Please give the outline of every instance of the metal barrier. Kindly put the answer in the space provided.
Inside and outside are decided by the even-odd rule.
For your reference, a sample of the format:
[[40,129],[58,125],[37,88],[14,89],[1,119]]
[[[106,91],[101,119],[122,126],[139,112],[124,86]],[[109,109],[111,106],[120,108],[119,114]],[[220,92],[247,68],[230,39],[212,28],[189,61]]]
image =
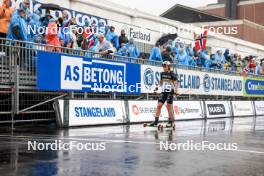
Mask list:
[[[34,114],[53,113],[52,102],[58,98],[67,97],[92,98],[117,99],[115,98],[124,99],[152,99],[158,95],[150,95],[146,94],[138,96],[134,95],[121,95],[102,93],[75,93],[53,92],[38,91],[36,88],[37,60],[38,51],[57,52],[79,56],[84,56],[92,58],[102,58],[110,60],[150,65],[155,66],[161,66],[161,62],[150,61],[138,58],[125,57],[116,55],[102,55],[99,53],[90,52],[85,50],[75,50],[70,48],[58,47],[50,45],[45,45],[34,43],[11,40],[0,38],[0,117],[0,124],[2,119],[5,121],[18,120],[24,121],[31,120],[35,121],[36,117],[25,118],[21,120],[21,117],[16,119],[16,115],[22,115],[23,117],[27,114]],[[232,75],[240,75],[240,73],[223,72],[222,70],[208,70],[203,68],[182,66],[174,64],[174,68],[179,68],[191,70],[196,70],[206,72],[211,72]],[[198,98],[202,99],[206,97],[196,95],[192,97],[191,95],[183,95],[178,99],[189,99]],[[211,97],[213,96],[207,96],[208,99],[229,99],[229,97],[219,96]]]

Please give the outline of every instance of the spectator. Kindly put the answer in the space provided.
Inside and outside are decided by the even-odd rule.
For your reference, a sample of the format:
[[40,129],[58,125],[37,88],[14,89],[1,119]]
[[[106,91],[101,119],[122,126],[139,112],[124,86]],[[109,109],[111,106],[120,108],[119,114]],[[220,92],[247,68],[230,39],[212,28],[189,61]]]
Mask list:
[[11,20],[8,31],[7,37],[8,39],[17,40],[26,41],[28,40],[27,31],[27,26],[24,16],[25,18],[25,10],[23,9],[18,9],[17,11],[18,13],[13,15],[11,19]]
[[58,31],[56,27],[57,27],[56,21],[52,18],[49,23],[48,26],[48,28],[46,36],[46,41],[47,45],[53,45],[51,46],[47,46],[47,50],[50,51],[56,51],[60,52],[61,50],[61,45],[58,35]]
[[179,65],[188,66],[189,64],[187,55],[184,49],[185,48],[180,48],[178,58],[177,56]]
[[225,58],[221,50],[218,50],[215,54],[216,69],[223,69],[223,67],[225,63]]
[[261,65],[261,75],[264,75],[264,62],[262,62]]
[[106,40],[110,42],[113,42],[114,44],[114,46],[117,50],[119,47],[119,40],[118,42],[119,39],[117,35],[116,33],[115,35],[115,27],[111,26],[109,31],[107,32],[106,36]]
[[130,39],[128,45],[127,43],[128,55],[130,57],[138,58],[140,56],[140,52],[136,45],[134,43],[134,39]]
[[204,68],[209,69],[211,68],[212,62],[210,56],[211,55],[209,55],[207,50],[204,50],[203,53],[204,64]]
[[73,27],[72,30],[72,47],[75,51],[76,50],[80,49],[78,45],[77,38],[78,33],[77,35],[78,32],[76,27]]
[[121,56],[128,56],[128,52],[127,45],[124,43],[122,43],[121,46],[121,48],[119,49],[117,54]]
[[105,39],[104,35],[103,34],[99,34],[98,37],[98,41],[99,41],[95,48],[95,51],[99,53],[104,55],[107,54],[113,53],[111,43]]
[[119,38],[119,46],[121,47],[123,43],[126,44],[128,43],[128,38],[126,36],[125,30],[121,30],[121,34]]
[[240,55],[238,55],[238,57],[235,63],[236,67],[236,71],[241,73],[242,72],[243,64],[242,60]]
[[12,2],[11,0],[4,0],[2,6],[0,8],[0,25],[1,23],[0,28],[0,38],[6,38],[7,35],[10,22],[12,13],[14,12],[14,8],[11,8]]
[[149,59],[151,61],[158,61],[162,62],[162,57],[161,52],[159,46],[160,48],[160,44],[158,42],[156,43],[154,48],[152,48],[151,53]]
[[[52,20],[52,17],[49,11],[48,10],[45,14],[45,16],[40,19],[41,25],[41,26],[46,28],[46,26],[47,28],[50,21],[51,18]],[[59,18],[58,20],[59,22],[61,18]],[[61,27],[61,25],[58,25],[58,27]]]
[[255,74],[256,68],[256,64],[254,59],[253,56],[249,56],[248,66],[249,70],[249,74]]
[[260,64],[258,63],[260,62],[256,62],[256,64],[255,75],[261,75],[262,73],[262,69]]
[[38,10],[36,10],[34,14],[33,12],[31,15],[29,24],[31,28],[29,32],[28,30],[29,35],[28,36],[28,40],[32,42],[34,41],[34,38],[38,36],[38,31],[40,30],[37,30],[41,27],[40,16],[40,11]]
[[86,52],[86,57],[93,57],[93,53],[96,52],[96,47],[98,43],[97,37],[96,39],[95,37],[93,45],[88,49],[88,52]]
[[[22,0],[22,1],[19,6],[21,10],[22,8],[25,12],[25,17],[24,17],[27,24],[28,24],[30,20],[31,14],[29,7],[30,3],[30,0]],[[16,9],[12,16],[14,15],[18,15],[19,13],[18,9],[17,11]]]
[[194,54],[193,50],[191,46],[191,44],[187,45],[187,46],[185,50],[187,56],[188,64],[188,65],[192,65]]
[[162,58],[164,63],[164,61],[170,61],[168,62],[173,63],[173,56],[171,55],[172,51],[171,53],[172,50],[171,47],[167,47],[162,53]]
[[70,19],[68,20],[69,16],[68,18],[68,13],[65,9],[63,12],[63,14],[62,21],[63,19],[62,28],[60,30],[59,35],[61,43],[62,46],[64,47],[71,48],[72,42],[72,32],[70,30],[71,25],[73,25],[77,22],[75,22],[75,18]]

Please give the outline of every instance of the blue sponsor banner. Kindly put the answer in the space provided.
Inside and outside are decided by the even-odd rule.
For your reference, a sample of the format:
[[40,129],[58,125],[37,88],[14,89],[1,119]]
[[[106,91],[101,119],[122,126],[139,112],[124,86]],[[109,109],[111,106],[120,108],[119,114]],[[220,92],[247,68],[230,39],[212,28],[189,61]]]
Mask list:
[[244,78],[245,85],[244,92],[244,96],[250,96],[263,97],[264,95],[264,79],[262,78]]
[[90,58],[56,53],[44,52],[39,52],[37,66],[38,70],[37,77],[37,88],[42,90],[59,91],[63,90],[66,91],[91,92],[115,92],[119,93],[140,94],[140,66],[139,64],[120,62],[111,61],[104,59]]

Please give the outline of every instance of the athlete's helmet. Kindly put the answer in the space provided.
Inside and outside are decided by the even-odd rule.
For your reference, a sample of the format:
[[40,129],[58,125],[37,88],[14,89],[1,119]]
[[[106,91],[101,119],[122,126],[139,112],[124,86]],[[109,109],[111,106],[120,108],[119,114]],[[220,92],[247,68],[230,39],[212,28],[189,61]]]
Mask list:
[[164,65],[171,66],[171,63],[169,61],[165,61],[161,64],[164,66]]

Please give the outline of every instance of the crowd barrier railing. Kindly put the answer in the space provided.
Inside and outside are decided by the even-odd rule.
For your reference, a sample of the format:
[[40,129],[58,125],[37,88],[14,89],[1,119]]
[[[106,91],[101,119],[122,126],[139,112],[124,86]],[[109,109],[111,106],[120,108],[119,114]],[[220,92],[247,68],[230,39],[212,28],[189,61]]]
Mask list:
[[[84,56],[94,58],[101,58],[118,61],[150,65],[155,66],[161,66],[161,62],[151,61],[138,58],[127,57],[110,54],[106,55],[101,55],[100,53],[92,52],[85,50],[78,50],[70,48],[51,46],[53,45],[45,45],[36,43],[19,41],[0,38],[0,84],[11,84],[18,78],[20,85],[36,85],[37,61],[37,55],[39,51],[45,51],[49,52],[51,48],[56,52],[78,56]],[[231,75],[242,75],[237,72],[229,72],[221,70],[211,69],[206,69],[198,67],[183,66],[174,64],[174,68],[180,68],[190,70],[195,70],[207,72],[211,72],[224,74]]]

